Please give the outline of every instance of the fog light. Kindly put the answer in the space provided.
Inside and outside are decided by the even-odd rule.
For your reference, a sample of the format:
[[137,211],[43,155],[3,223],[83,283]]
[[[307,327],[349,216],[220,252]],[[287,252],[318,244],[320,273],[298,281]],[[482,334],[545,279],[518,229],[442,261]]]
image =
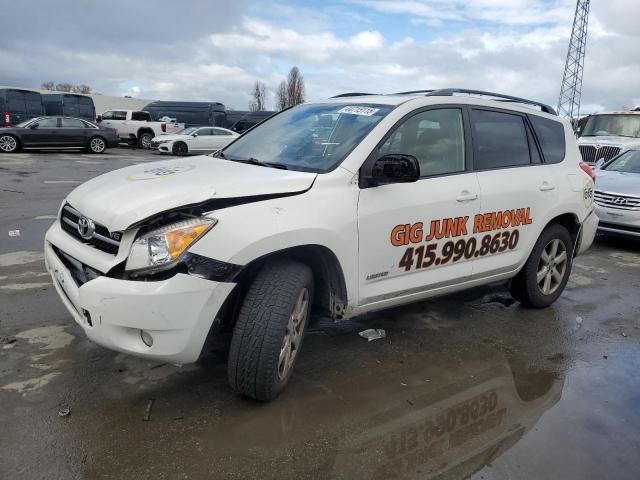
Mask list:
[[153,337],[147,332],[141,329],[140,334],[141,338],[143,342],[146,346],[151,347],[153,344]]

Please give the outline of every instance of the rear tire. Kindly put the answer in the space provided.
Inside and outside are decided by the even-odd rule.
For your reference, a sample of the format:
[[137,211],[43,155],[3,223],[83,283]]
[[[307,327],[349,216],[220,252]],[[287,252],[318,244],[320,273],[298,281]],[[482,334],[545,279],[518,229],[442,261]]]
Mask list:
[[510,288],[512,296],[524,306],[535,308],[544,308],[554,303],[562,293],[566,285],[571,271],[573,255],[573,247],[570,234],[564,226],[557,224],[552,224],[545,229],[540,236],[523,268],[512,280]]
[[138,144],[140,148],[146,149],[150,149],[153,136],[150,132],[144,132],[139,135],[138,140]]
[[288,383],[301,347],[305,329],[313,303],[314,288],[312,271],[307,265],[287,259],[282,259],[267,263],[257,275],[250,286],[242,303],[234,329],[228,361],[228,380],[233,390],[243,395],[262,401],[268,401],[274,399]]
[[175,142],[172,148],[172,153],[177,156],[184,156],[188,154],[188,147],[186,143],[181,141],[177,142]]
[[93,137],[89,140],[88,150],[90,153],[97,154],[103,153],[106,149],[106,141],[101,137],[97,136]]
[[0,134],[0,152],[5,153],[14,153],[20,150],[20,146],[19,141],[15,136],[8,134]]

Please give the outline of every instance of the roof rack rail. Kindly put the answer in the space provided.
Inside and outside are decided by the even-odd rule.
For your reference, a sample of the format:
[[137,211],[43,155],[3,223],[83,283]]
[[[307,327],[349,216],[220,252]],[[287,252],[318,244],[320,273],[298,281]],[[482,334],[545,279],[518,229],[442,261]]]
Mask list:
[[434,91],[433,89],[429,89],[425,90],[417,90],[398,92],[391,95],[408,95],[413,94],[430,93]]
[[329,98],[334,98],[353,97],[358,96],[377,95],[373,93],[356,92],[352,92],[351,93],[347,93],[339,94],[331,97]]
[[517,97],[496,93],[479,90],[475,90],[455,88],[445,88],[447,89],[434,90],[428,93],[427,96],[452,96],[457,93],[464,94],[495,97],[496,100],[506,102],[510,102],[526,104],[540,107],[541,111],[548,114],[557,115],[556,111],[548,105],[535,101]]

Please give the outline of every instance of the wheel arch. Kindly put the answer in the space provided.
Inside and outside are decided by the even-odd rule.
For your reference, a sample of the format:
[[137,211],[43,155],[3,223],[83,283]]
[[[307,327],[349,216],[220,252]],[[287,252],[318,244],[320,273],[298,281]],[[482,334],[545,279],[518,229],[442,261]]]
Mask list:
[[314,276],[315,291],[314,308],[336,320],[342,319],[345,314],[345,310],[348,304],[348,296],[346,282],[343,269],[335,253],[329,248],[323,245],[313,244],[302,245],[289,247],[266,254],[255,259],[244,266],[236,278],[237,282],[243,287],[247,287],[266,262],[279,258],[288,258],[305,264],[311,268]]
[[144,133],[149,133],[154,137],[156,136],[155,133],[152,128],[143,126],[138,129],[136,134],[138,139]]
[[579,239],[580,231],[580,226],[581,224],[578,217],[575,213],[564,213],[554,217],[548,221],[542,231],[543,231],[551,225],[554,224],[558,224],[563,226],[567,229],[571,237],[573,252],[574,257],[576,253],[576,249],[575,247]]

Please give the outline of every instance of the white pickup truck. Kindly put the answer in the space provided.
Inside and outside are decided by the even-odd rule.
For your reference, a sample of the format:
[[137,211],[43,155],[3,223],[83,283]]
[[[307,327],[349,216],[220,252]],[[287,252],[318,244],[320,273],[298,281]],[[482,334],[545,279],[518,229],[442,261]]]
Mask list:
[[116,129],[119,137],[124,142],[144,148],[150,148],[152,139],[161,135],[175,133],[185,128],[184,124],[173,121],[152,121],[150,113],[145,111],[119,110],[107,110],[97,117],[97,121],[108,127]]

